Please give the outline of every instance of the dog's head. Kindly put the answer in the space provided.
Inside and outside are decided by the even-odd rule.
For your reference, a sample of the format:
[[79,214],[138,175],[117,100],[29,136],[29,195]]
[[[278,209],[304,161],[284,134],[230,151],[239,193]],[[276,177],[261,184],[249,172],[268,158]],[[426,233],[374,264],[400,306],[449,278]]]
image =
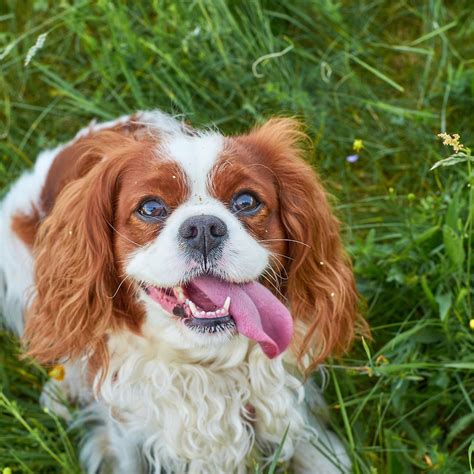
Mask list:
[[197,132],[182,128],[161,133],[139,126],[132,132],[120,128],[93,132],[75,144],[77,177],[60,191],[49,215],[41,225],[35,245],[36,261],[36,294],[27,319],[26,337],[30,346],[30,354],[44,362],[95,354],[103,364],[107,358],[106,339],[113,332],[125,329],[140,334],[147,320],[153,319],[163,338],[179,347],[188,349],[211,344],[217,347],[238,333],[258,342],[269,357],[274,357],[291,344],[299,359],[310,369],[330,354],[345,351],[353,338],[357,312],[357,295],[350,264],[341,246],[338,223],[331,210],[317,175],[301,156],[304,137],[296,120],[273,119],[245,135],[228,137],[212,132]]

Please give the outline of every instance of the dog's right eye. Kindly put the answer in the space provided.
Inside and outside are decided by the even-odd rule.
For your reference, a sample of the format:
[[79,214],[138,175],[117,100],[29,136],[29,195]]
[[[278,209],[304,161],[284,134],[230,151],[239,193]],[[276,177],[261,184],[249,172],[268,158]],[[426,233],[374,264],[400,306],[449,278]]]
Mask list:
[[257,213],[261,206],[261,202],[257,198],[255,195],[249,192],[242,192],[235,195],[232,200],[232,207],[233,211],[237,214],[242,214],[247,216],[251,216]]
[[165,204],[161,199],[157,198],[152,198],[154,199],[149,199],[141,203],[137,210],[138,215],[144,220],[152,222],[161,221],[166,218],[168,214],[168,210]]

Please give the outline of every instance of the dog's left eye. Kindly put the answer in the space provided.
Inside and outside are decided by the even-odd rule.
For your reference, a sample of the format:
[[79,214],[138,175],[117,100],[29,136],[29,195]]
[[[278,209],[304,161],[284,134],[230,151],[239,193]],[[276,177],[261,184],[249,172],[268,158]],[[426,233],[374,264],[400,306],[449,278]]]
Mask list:
[[247,215],[253,215],[257,213],[261,206],[261,202],[252,193],[246,192],[242,192],[234,196],[232,200],[232,208],[235,213]]
[[168,210],[166,206],[162,200],[158,198],[153,198],[142,202],[137,210],[137,212],[142,219],[148,221],[160,221],[164,219],[168,214]]

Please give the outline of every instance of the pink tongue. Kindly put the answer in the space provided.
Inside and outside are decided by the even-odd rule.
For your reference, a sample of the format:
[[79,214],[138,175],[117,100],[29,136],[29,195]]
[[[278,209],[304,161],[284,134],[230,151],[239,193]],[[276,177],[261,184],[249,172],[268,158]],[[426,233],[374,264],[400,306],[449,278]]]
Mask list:
[[290,314],[286,307],[267,289],[262,285],[256,282],[241,284],[234,284],[210,277],[202,277],[192,281],[192,285],[205,294],[212,303],[218,307],[222,306],[227,296],[231,296],[230,313],[236,323],[238,332],[249,338],[258,342],[267,356],[273,358],[285,350],[290,342],[293,330],[293,322]]

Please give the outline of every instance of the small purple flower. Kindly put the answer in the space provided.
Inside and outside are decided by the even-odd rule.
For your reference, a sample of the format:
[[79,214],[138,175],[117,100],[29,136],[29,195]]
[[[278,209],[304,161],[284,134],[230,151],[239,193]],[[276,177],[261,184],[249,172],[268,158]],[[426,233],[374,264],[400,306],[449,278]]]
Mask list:
[[349,163],[354,163],[358,161],[359,157],[358,153],[353,155],[350,155],[346,157],[346,161]]

